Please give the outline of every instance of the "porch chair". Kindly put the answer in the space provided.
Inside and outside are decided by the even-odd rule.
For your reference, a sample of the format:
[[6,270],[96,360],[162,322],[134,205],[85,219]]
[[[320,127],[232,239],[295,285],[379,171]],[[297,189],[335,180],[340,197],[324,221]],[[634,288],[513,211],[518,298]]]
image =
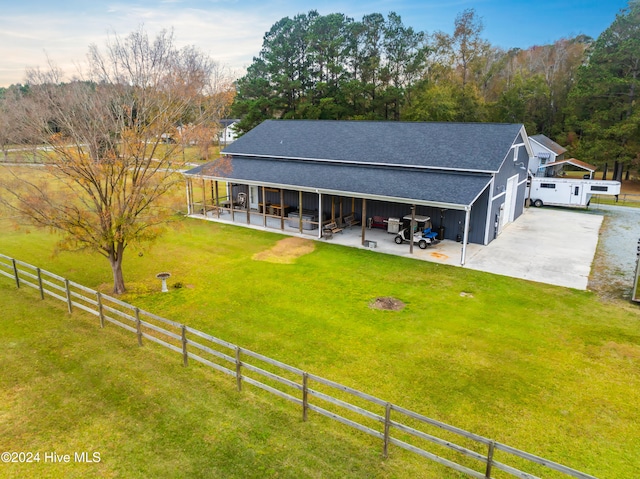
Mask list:
[[323,226],[323,236],[328,239],[332,238],[334,233],[343,232],[342,228],[338,227],[337,223],[335,221],[327,224]]

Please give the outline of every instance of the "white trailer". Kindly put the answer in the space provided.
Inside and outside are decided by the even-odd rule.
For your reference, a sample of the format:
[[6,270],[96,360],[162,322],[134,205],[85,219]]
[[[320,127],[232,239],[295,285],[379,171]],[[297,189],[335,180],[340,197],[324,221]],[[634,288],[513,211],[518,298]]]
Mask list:
[[587,207],[593,195],[607,195],[616,196],[620,194],[621,183],[617,181],[549,177],[533,177],[529,179],[527,196],[531,205],[538,207],[545,205],[576,207]]

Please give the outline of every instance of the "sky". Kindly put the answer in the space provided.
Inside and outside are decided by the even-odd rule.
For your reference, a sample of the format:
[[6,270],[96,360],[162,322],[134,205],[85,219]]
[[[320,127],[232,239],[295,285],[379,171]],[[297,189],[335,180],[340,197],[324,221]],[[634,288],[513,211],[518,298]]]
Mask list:
[[595,38],[611,24],[619,11],[627,5],[627,0],[354,0],[347,1],[329,0],[317,2],[298,0],[112,0],[14,0],[2,2],[0,21],[0,87],[24,82],[26,68],[47,68],[49,61],[63,70],[69,79],[82,70],[90,44],[104,47],[110,35],[123,37],[142,26],[152,36],[162,29],[173,30],[177,46],[194,45],[217,61],[235,77],[240,77],[260,51],[264,34],[278,20],[315,9],[321,14],[342,13],[356,20],[370,13],[399,13],[405,26],[430,34],[436,31],[452,32],[456,15],[466,9],[473,8],[484,23],[483,37],[493,45],[507,49],[516,47],[521,48],[551,43],[561,38],[584,34]]

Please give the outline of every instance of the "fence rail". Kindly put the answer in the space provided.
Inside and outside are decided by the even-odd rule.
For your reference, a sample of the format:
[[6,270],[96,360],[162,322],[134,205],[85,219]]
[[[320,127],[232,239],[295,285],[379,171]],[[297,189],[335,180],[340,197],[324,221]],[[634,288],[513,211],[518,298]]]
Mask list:
[[[235,378],[237,390],[242,390],[244,384],[255,386],[301,407],[302,419],[306,422],[310,411],[332,419],[381,440],[383,457],[387,457],[390,444],[399,447],[474,478],[487,479],[506,476],[493,476],[497,470],[520,479],[540,479],[536,474],[553,472],[579,479],[597,479],[590,475],[433,419],[352,388],[294,367],[176,322],[164,318],[19,260],[0,254],[0,275],[12,279],[18,288],[26,285],[39,291],[41,299],[48,295],[66,303],[69,314],[76,308],[98,317],[102,328],[108,322],[135,334],[140,347],[148,340],[181,354],[184,366],[193,360]],[[534,469],[526,473],[521,468]]]

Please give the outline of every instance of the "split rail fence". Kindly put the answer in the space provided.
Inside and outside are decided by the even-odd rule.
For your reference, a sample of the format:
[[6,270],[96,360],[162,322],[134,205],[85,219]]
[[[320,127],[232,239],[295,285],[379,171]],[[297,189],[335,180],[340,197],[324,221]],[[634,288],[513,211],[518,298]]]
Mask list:
[[286,364],[179,323],[161,317],[47,271],[7,256],[0,254],[0,274],[15,281],[16,287],[28,286],[37,289],[42,300],[48,295],[66,303],[69,314],[78,309],[97,316],[101,327],[111,323],[136,335],[138,344],[142,346],[147,340],[165,347],[181,355],[185,367],[191,360],[199,362],[233,378],[239,391],[247,384],[258,387],[295,404],[300,408],[303,421],[307,420],[310,412],[318,413],[381,440],[382,455],[387,458],[390,445],[399,447],[474,478],[481,479],[512,477],[523,479],[538,479],[542,477],[571,477],[581,479],[596,479],[590,475],[425,416],[357,390]]

